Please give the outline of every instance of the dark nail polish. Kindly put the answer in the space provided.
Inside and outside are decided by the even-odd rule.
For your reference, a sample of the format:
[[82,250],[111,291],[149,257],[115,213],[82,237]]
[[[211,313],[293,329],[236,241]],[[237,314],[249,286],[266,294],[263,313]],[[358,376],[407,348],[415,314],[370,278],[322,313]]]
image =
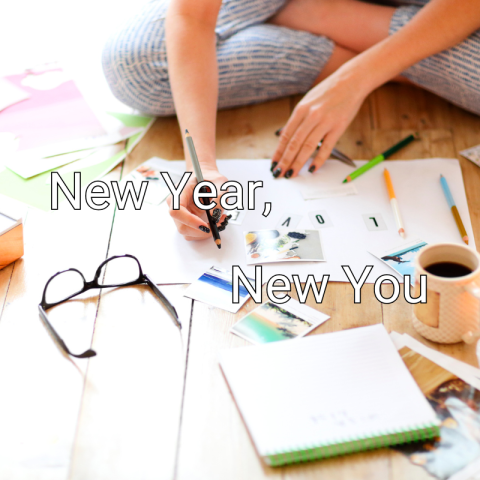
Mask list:
[[285,178],[289,179],[292,175],[293,173],[293,169],[291,169],[287,171],[285,175]]
[[215,208],[212,213],[212,218],[216,223],[221,216],[221,212],[222,213],[221,209],[217,208]]
[[270,171],[273,172],[273,171],[277,165],[278,163],[279,162],[274,162],[271,164],[271,168]]
[[273,173],[274,178],[277,178],[281,173],[281,168],[277,168]]
[[233,217],[232,216],[231,214],[229,215],[227,215],[226,219],[229,220]]
[[202,225],[200,227],[199,225],[199,229],[203,232],[208,233],[210,233],[210,229]]
[[309,169],[308,171],[311,173],[314,173],[315,169],[315,166],[312,165]]
[[283,128],[284,127],[282,127],[278,129],[275,133],[276,136],[280,136],[281,132]]
[[220,232],[225,230],[226,226],[225,226],[222,224],[219,228],[218,226],[218,231]]

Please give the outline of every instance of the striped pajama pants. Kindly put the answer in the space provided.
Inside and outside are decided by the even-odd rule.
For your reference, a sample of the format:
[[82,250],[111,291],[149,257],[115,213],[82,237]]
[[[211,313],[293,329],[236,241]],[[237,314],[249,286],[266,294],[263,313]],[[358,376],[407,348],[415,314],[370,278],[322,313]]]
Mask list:
[[[216,27],[219,92],[218,107],[223,108],[252,104],[289,95],[306,93],[328,61],[335,45],[329,38],[264,23],[285,4],[287,0],[223,0]],[[171,115],[175,113],[169,80],[165,35],[165,19],[168,0],[152,0],[119,31],[113,34],[103,49],[102,62],[106,78],[115,96],[124,103],[144,113],[157,116]],[[480,30],[475,32],[457,46],[425,59],[403,72],[404,76],[414,83],[476,114],[480,114]],[[393,15],[390,26],[390,34],[396,32],[412,18],[428,0],[381,0],[376,3],[400,4]]]

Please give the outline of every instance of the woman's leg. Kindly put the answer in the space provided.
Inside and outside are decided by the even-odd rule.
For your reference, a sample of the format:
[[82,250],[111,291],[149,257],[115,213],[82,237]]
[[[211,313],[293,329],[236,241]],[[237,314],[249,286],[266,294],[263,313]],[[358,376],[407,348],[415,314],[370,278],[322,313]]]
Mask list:
[[[313,84],[322,70],[328,64],[335,44],[325,37],[263,23],[285,5],[285,0],[224,0],[216,26],[219,75],[219,108],[223,108],[249,104],[296,93],[305,93]],[[124,103],[145,113],[156,115],[172,115],[175,111],[170,88],[165,40],[165,18],[168,5],[163,1],[152,1],[120,31],[112,36],[104,48],[102,60],[105,74],[114,95]]]
[[[274,24],[303,29],[316,34],[329,36],[334,42],[352,51],[359,53],[397,31],[409,21],[422,7],[426,0],[406,0],[402,2],[410,4],[398,8],[352,0],[292,0],[271,19]],[[477,31],[456,46],[425,59],[406,70],[399,79],[422,87],[472,112],[480,114],[480,31]]]
[[391,19],[396,8],[355,0],[290,0],[269,22],[294,29],[307,31],[314,34],[323,35],[331,39],[338,45],[355,52],[361,52],[384,39],[389,35],[389,28]]
[[[480,30],[477,30],[461,43],[449,49],[422,60],[402,73],[402,75],[414,84],[434,93],[450,102],[476,114],[480,116]],[[391,21],[389,33],[393,34],[410,21],[420,8],[415,6],[405,6],[397,9]]]

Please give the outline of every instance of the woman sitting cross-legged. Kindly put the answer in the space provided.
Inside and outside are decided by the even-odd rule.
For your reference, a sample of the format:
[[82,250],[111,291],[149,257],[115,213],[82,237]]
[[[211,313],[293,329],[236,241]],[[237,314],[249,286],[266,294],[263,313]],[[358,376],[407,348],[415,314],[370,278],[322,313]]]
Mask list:
[[[366,97],[379,86],[390,81],[404,81],[420,86],[476,114],[480,114],[480,0],[409,0],[372,3],[354,0],[173,0],[169,3],[153,0],[120,31],[112,36],[104,49],[103,64],[106,77],[115,96],[128,105],[148,114],[160,116],[177,114],[183,132],[186,127],[194,139],[204,177],[220,187],[227,179],[218,172],[215,153],[215,126],[217,109],[256,103],[288,95],[307,93],[294,110],[282,133],[272,160],[272,174],[276,177],[294,178],[310,157],[319,141],[323,143],[310,168],[312,174],[325,162],[335,144],[355,116]],[[194,175],[182,193],[180,210],[170,210],[179,232],[189,240],[201,240],[211,236],[204,214],[192,203],[192,193],[196,182]],[[225,226],[225,214],[217,220]],[[187,159],[187,168],[193,168]]]

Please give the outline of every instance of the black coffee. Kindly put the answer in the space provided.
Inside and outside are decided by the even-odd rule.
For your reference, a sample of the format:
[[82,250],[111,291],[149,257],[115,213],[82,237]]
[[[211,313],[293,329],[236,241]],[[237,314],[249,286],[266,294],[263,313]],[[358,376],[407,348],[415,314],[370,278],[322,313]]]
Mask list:
[[455,277],[461,277],[470,274],[473,270],[461,264],[456,263],[452,262],[438,262],[425,267],[425,270],[430,273],[437,276],[450,278]]

